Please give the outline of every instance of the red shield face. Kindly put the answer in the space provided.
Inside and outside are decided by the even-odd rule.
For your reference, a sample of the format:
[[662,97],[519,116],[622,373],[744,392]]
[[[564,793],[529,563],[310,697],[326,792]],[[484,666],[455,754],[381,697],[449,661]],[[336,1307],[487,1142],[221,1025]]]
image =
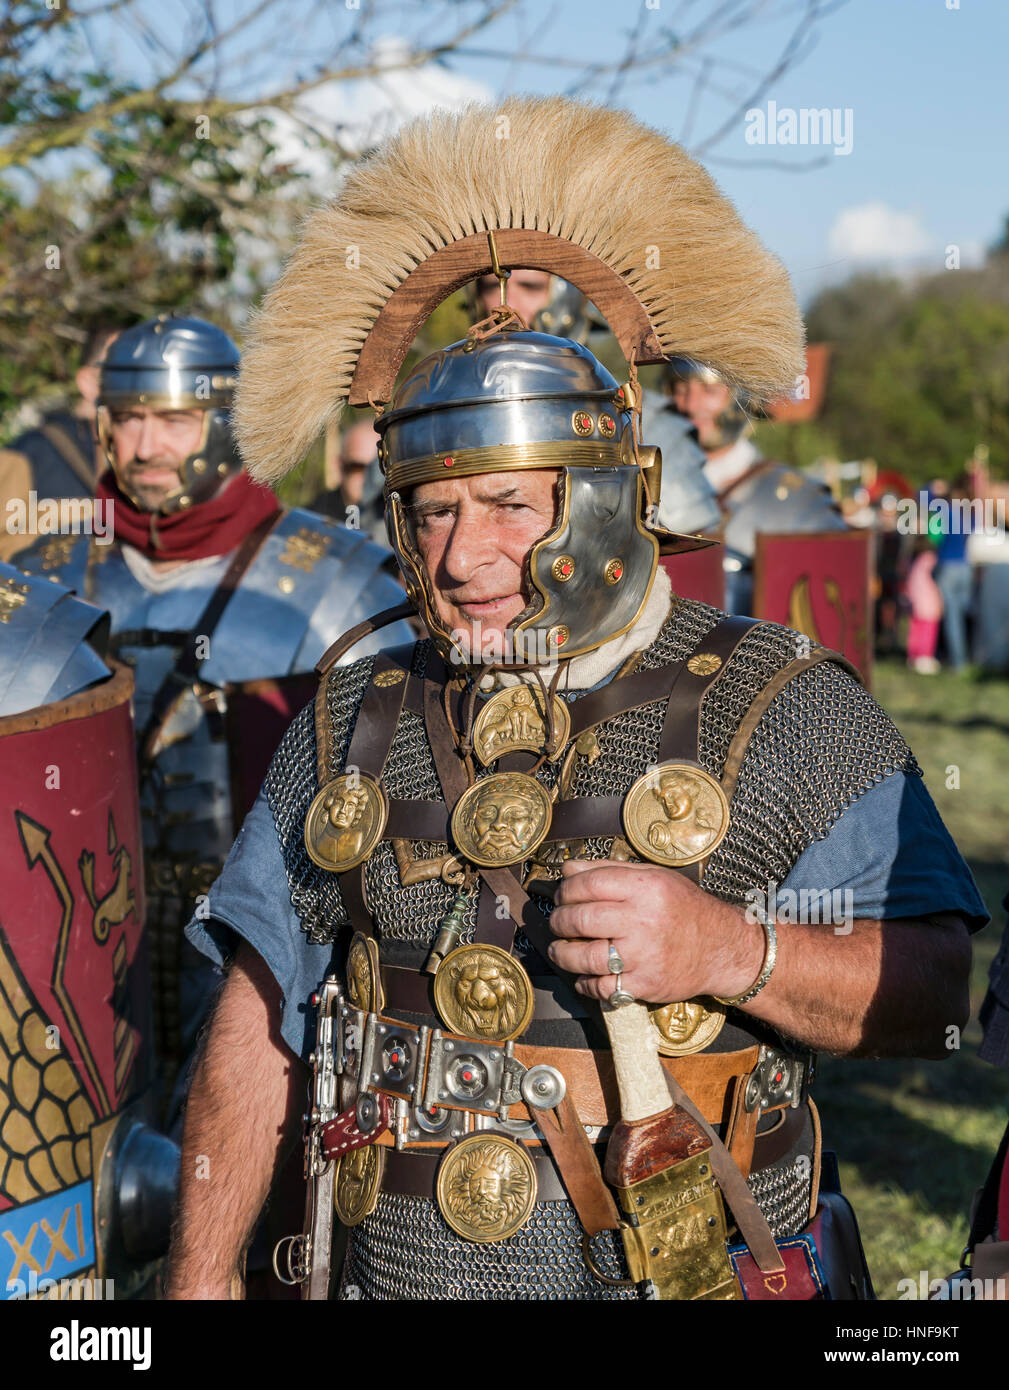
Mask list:
[[236,834],[257,796],[273,755],[292,719],[315,695],[319,681],[313,672],[274,679],[256,680],[227,686],[227,703],[225,719],[231,786],[233,823]]
[[872,645],[872,611],[870,585],[874,541],[871,532],[853,530],[817,533],[781,534],[758,533],[754,566],[754,616],[797,629],[819,643],[844,655],[857,668],[868,684],[871,673]]
[[0,1062],[9,1076],[7,1118],[0,1135],[0,1298],[9,1279],[60,1276],[87,1270],[95,1261],[91,1195],[96,1140],[146,1081],[150,1061],[148,964],[142,949],[143,878],[131,703],[132,676],[122,667],[107,683],[58,703],[0,720],[0,867],[4,888],[0,917]]
[[708,547],[662,557],[660,563],[669,576],[673,592],[683,597],[705,603],[718,608],[723,608],[725,603],[725,579],[723,567],[724,548],[720,545],[713,545]]

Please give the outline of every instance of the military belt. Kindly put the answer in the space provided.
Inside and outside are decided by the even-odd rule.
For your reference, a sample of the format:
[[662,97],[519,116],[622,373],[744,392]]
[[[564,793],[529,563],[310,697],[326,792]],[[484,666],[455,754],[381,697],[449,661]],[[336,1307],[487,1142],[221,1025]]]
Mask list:
[[[399,1152],[393,1150],[387,1154],[382,1177],[382,1192],[394,1195],[435,1199],[438,1169],[442,1161],[442,1153],[412,1152]],[[545,1151],[535,1151],[529,1155],[537,1173],[537,1201],[556,1201],[567,1200],[568,1194],[555,1163]],[[600,1149],[598,1159],[601,1168],[604,1154]]]
[[[472,1038],[378,1013],[365,1014],[345,1003],[341,1005],[338,1038],[341,1072],[361,1091],[387,1098],[393,1109],[389,1131],[378,1141],[398,1148],[443,1146],[481,1127],[498,1127],[533,1141],[544,1111],[531,1103],[522,1079],[534,1068],[546,1068],[559,1075],[582,1125],[598,1134],[621,1118],[612,1054],[609,1050],[537,1046]],[[799,1101],[802,1081],[797,1073],[789,1097],[778,1096],[759,1085],[770,1066],[770,1049],[753,1046],[737,1051],[662,1058],[664,1069],[689,1091],[699,1111],[711,1125],[725,1126],[729,1151],[742,1151],[746,1170],[773,1162],[791,1147],[807,1113]],[[761,1116],[781,1110],[786,1118],[764,1134],[755,1132]]]

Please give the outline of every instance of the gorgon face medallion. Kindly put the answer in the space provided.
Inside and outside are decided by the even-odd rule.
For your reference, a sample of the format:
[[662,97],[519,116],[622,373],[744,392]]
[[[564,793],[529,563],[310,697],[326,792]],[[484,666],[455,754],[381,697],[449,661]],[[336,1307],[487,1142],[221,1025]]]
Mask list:
[[536,779],[523,773],[511,772],[493,774],[478,781],[461,796],[452,814],[451,823],[452,834],[461,853],[474,864],[494,868],[520,863],[531,855],[548,833],[552,812],[549,793]]
[[439,1208],[448,1225],[466,1239],[481,1243],[495,1242],[511,1236],[526,1223],[535,1205],[537,1181],[534,1163],[523,1147],[505,1136],[472,1134],[449,1149],[439,1168],[436,1191]]

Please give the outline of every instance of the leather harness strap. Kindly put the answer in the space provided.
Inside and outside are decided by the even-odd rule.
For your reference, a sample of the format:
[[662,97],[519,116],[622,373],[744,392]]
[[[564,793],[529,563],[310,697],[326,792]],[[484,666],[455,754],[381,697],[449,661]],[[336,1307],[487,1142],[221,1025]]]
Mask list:
[[[687,659],[677,665],[677,672],[667,703],[657,759],[658,763],[681,758],[697,760],[701,704],[708,691],[723,675],[738,645],[751,629],[759,625],[758,620],[735,615],[724,619],[699,641]],[[695,673],[690,666],[692,660],[703,663]],[[702,660],[707,657],[713,659],[714,665]]]
[[384,610],[356,625],[330,646],[317,663],[315,669],[320,678],[315,699],[315,721],[317,772],[317,784],[321,788],[329,778],[332,731],[328,712],[327,697],[330,673],[342,657],[358,642],[378,630],[394,622],[415,615],[413,604],[405,602],[392,608]]
[[[368,687],[359,707],[357,718],[343,766],[369,776],[379,782],[398,726],[405,696],[408,671],[414,645],[380,652],[375,658]],[[373,936],[373,922],[368,908],[365,879],[365,860],[357,866],[338,875],[340,889],[352,928],[369,936]]]
[[267,537],[284,514],[278,510],[262,520],[240,543],[220,581],[190,632],[179,656],[154,695],[148,719],[138,738],[142,765],[150,764],[157,739],[181,688],[195,682],[203,658],[196,655],[200,638],[209,641],[232,597]]
[[620,1229],[621,1220],[612,1192],[603,1178],[601,1168],[570,1094],[566,1093],[555,1108],[537,1112],[536,1121],[563,1178],[565,1188],[585,1234],[590,1238],[603,1230]]

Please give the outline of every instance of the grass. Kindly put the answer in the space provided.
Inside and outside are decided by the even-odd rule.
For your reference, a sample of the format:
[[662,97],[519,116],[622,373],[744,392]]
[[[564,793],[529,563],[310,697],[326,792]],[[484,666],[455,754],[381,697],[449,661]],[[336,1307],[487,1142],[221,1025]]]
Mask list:
[[1000,902],[1009,887],[1005,785],[1009,770],[1009,681],[976,681],[944,672],[934,677],[919,676],[894,661],[876,665],[873,694],[903,732],[924,770],[926,784],[950,832],[973,871],[993,921],[976,939],[972,980],[972,1020],[948,1061],[822,1059],[814,1093],[823,1121],[825,1144],[838,1153],[843,1188],[856,1210],[878,1297],[897,1298],[900,1278],[941,1277],[956,1268],[967,1235],[970,1198],[983,1181],[1005,1125],[1009,1096],[1009,1071],[995,1069],[976,1057],[981,1034],[975,1018],[986,989],[989,965],[997,949],[1005,915]]

